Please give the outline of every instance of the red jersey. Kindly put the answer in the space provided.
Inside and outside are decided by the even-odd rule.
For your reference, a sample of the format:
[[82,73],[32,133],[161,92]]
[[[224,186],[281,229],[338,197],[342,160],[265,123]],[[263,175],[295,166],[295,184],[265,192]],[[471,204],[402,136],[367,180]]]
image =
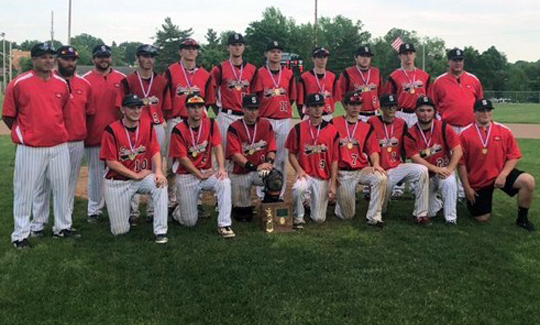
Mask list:
[[[502,170],[506,161],[521,158],[521,153],[517,143],[511,131],[505,126],[499,123],[492,122],[488,129],[476,128],[476,123],[471,124],[462,130],[459,136],[463,151],[463,155],[459,163],[467,168],[469,182],[472,188],[476,190],[488,187],[493,185],[495,180]],[[479,134],[478,130],[487,143],[486,151]]]
[[440,76],[434,81],[429,90],[429,96],[433,101],[438,112],[441,116],[442,120],[454,126],[466,126],[474,122],[474,113],[473,109],[475,101],[483,98],[483,92],[481,84],[477,77],[469,73],[465,72],[458,78],[448,73],[446,73]]
[[[233,122],[230,126],[227,133],[227,139],[226,158],[231,159],[234,154],[239,153],[243,155],[248,161],[257,166],[265,162],[266,156],[272,152],[276,152],[275,134],[269,121],[261,117],[254,125],[245,124],[243,119]],[[234,162],[233,174],[245,174],[250,172],[243,167]]]
[[451,126],[444,122],[434,119],[432,124],[433,128],[423,131],[420,129],[418,124],[416,124],[409,129],[408,132],[410,136],[405,136],[405,144],[407,155],[409,158],[414,155],[419,154],[421,158],[438,167],[445,167],[449,165],[451,157],[451,151],[460,144],[459,138],[451,127]]
[[[138,127],[132,128],[125,127],[121,120],[117,120],[105,128],[101,144],[100,153],[100,159],[106,161],[117,161],[121,163],[130,170],[137,173],[145,169],[152,170],[152,157],[159,152],[159,146],[153,126],[149,120],[140,121]],[[118,173],[111,169],[107,168],[106,178],[121,180],[128,180],[129,178]]]
[[219,65],[214,67],[211,72],[211,75],[217,89],[216,101],[218,106],[223,109],[231,110],[238,113],[242,113],[242,98],[243,94],[250,94],[257,74],[257,70],[255,66],[244,61],[240,66],[235,66],[231,64],[229,60],[225,60]]
[[354,91],[358,91],[363,99],[362,107],[362,111],[376,111],[380,108],[379,97],[382,93],[382,81],[379,69],[371,66],[368,70],[364,71],[360,70],[357,65],[346,68],[339,78],[339,83],[340,93],[343,97],[347,92]]
[[[188,157],[197,169],[202,170],[212,169],[212,165],[211,148],[222,144],[217,124],[213,119],[207,118],[201,118],[199,127],[194,129],[189,126],[186,119],[176,125],[171,136],[169,152],[169,157],[175,159],[175,163],[179,163],[177,159]],[[180,163],[176,171],[177,174],[189,174],[190,172]]]
[[319,179],[326,180],[330,179],[331,175],[331,163],[337,161],[339,157],[339,136],[335,127],[331,124],[323,120],[316,128],[311,125],[310,120],[306,120],[295,125],[289,133],[286,141],[285,146],[289,151],[289,153],[295,154],[298,159],[300,165],[308,175]]
[[187,109],[185,105],[185,97],[189,94],[194,93],[198,94],[205,99],[206,106],[213,105],[215,101],[214,87],[212,79],[209,73],[202,67],[196,68],[192,70],[184,69],[180,62],[176,62],[168,67],[168,68],[165,72],[165,76],[168,82],[168,90],[170,95],[171,103],[170,107],[162,107],[165,109],[164,114],[166,119],[169,119],[177,117],[187,118]]
[[87,118],[87,137],[85,141],[85,147],[100,146],[103,132],[107,126],[118,119],[120,115],[119,107],[116,104],[118,93],[121,92],[121,82],[125,75],[113,69],[108,75],[104,76],[93,70],[82,76],[90,82],[92,88],[90,100],[91,104],[90,108],[94,115]]
[[[334,73],[326,70],[325,74],[315,74],[314,70],[309,70],[301,75],[300,79],[297,85],[297,107],[300,112],[305,104],[305,99],[308,94],[315,93],[319,93],[323,95],[325,104],[323,111],[324,114],[333,114],[335,102],[340,100],[341,96],[339,91],[339,87],[337,87],[337,79]],[[302,113],[306,115],[306,112]]]
[[68,133],[65,126],[64,115],[65,107],[69,97],[68,87],[65,81],[51,72],[49,80],[44,80],[36,76],[34,71],[29,71],[12,80],[7,87],[2,107],[2,117],[15,118],[11,131],[11,138],[14,143],[34,147],[51,147],[68,141]]
[[119,106],[120,108],[123,97],[128,94],[134,94],[140,97],[145,102],[145,106],[143,108],[143,114],[142,118],[148,119],[155,124],[161,124],[164,122],[163,115],[163,106],[170,110],[171,105],[170,100],[170,96],[168,92],[167,79],[161,75],[159,75],[154,71],[152,78],[139,78],[139,74],[136,72],[122,80],[122,92],[120,92],[117,101],[117,106]]
[[291,70],[283,66],[280,71],[271,71],[265,67],[261,67],[258,71],[257,79],[253,88],[253,92],[257,93],[260,99],[261,103],[259,110],[260,116],[273,119],[286,119],[292,117],[291,102],[296,100],[296,88],[294,76]]
[[416,102],[419,97],[427,95],[428,93],[430,78],[429,74],[420,69],[416,68],[412,71],[407,71],[402,68],[400,68],[391,73],[385,85],[385,93],[396,95],[399,108],[403,109],[407,112],[415,112],[416,108]]
[[407,133],[407,127],[406,122],[402,119],[396,117],[392,123],[384,122],[382,116],[374,116],[368,119],[368,123],[373,126],[376,138],[381,149],[380,158],[380,166],[386,170],[397,167],[399,164],[403,163],[404,153],[404,138]]
[[70,97],[66,105],[64,112],[64,118],[69,142],[84,141],[87,136],[87,129],[86,124],[87,116],[92,115],[96,112],[91,110],[95,108],[91,104],[91,85],[87,80],[75,74],[71,79],[65,79],[68,85],[68,88],[70,92]]
[[348,122],[344,116],[334,117],[332,123],[337,130],[339,135],[339,151],[340,155],[339,160],[339,170],[359,170],[369,165],[369,156],[374,153],[380,153],[380,148],[376,137],[373,133],[373,127],[370,125],[361,121],[358,121],[354,123]]

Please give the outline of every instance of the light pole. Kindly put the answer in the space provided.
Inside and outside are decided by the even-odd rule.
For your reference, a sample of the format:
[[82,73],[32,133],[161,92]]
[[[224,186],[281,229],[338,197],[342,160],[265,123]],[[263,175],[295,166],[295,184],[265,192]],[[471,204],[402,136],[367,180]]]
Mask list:
[[73,1],[69,0],[68,17],[68,36],[67,45],[71,45],[71,18],[72,6],[72,2]]
[[6,80],[6,68],[5,49],[5,32],[1,32],[3,33],[0,33],[0,36],[2,36],[2,43],[3,53],[2,51],[3,57],[3,71],[2,88],[2,92],[3,94],[5,90]]

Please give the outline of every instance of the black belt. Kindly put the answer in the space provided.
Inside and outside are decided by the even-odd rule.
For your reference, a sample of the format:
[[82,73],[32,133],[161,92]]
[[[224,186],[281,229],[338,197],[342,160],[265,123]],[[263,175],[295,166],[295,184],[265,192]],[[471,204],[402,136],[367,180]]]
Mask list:
[[222,107],[221,112],[225,113],[239,116],[243,116],[243,112],[233,111],[235,110],[223,108]]
[[363,169],[361,168],[354,168],[349,166],[349,167],[340,168],[339,171],[357,171]]
[[123,176],[119,177],[114,177],[110,176],[112,177],[107,177],[105,178],[110,180],[117,181],[127,181],[132,179]]
[[376,115],[376,111],[362,111],[358,114],[365,116],[372,116]]
[[399,110],[405,113],[415,113],[416,111],[416,109],[414,108],[402,108]]

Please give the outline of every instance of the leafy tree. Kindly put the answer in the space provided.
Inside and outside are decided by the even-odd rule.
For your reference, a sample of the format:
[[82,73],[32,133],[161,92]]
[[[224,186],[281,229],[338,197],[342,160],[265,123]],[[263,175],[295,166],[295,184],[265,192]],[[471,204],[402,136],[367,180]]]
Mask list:
[[33,48],[32,47],[41,42],[38,40],[26,40],[21,43],[20,48],[23,51],[29,51]]
[[185,38],[190,37],[193,33],[192,28],[185,30],[181,30],[178,26],[173,24],[171,18],[167,17],[162,25],[162,29],[157,31],[156,33],[154,45],[160,49],[160,55],[156,59],[156,65],[155,67],[157,71],[163,71],[173,62],[178,61],[178,47],[181,40]]
[[33,68],[33,64],[32,63],[31,58],[27,57],[21,57],[19,62],[20,68],[19,74],[30,70]]
[[215,65],[217,65],[225,59],[227,55],[226,47],[221,44],[217,34],[213,29],[208,29],[207,33],[205,37],[207,43],[201,47],[200,56],[199,54],[200,59],[199,61],[203,67],[209,70]]
[[92,52],[93,48],[97,45],[105,44],[103,40],[94,36],[90,35],[91,34],[82,33],[71,38],[71,45],[76,48],[79,53],[79,57],[78,64],[81,65],[92,65]]
[[124,42],[119,44],[119,48],[122,56],[122,60],[128,65],[133,66],[135,65],[136,56],[136,52],[138,47],[144,43],[138,42]]
[[114,40],[111,45],[112,59],[112,63],[111,61],[112,66],[122,66],[126,65],[124,61],[123,60],[123,54],[120,48]]

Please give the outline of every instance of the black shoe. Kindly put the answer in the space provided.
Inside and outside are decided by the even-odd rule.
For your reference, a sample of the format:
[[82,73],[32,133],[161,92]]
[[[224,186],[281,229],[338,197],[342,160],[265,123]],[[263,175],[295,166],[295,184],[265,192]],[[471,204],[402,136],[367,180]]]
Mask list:
[[294,222],[293,225],[293,229],[296,230],[303,230],[304,228],[304,223],[302,222]]
[[31,248],[31,247],[27,239],[22,239],[24,240],[16,241],[12,242],[12,244],[16,249],[21,250],[26,250]]
[[535,227],[533,223],[528,220],[522,220],[524,221],[517,220],[516,223],[517,226],[526,230],[530,232],[531,232],[535,231]]
[[162,234],[155,236],[155,243],[160,244],[164,244],[168,242],[168,239],[165,234]]
[[383,221],[379,221],[371,220],[366,219],[366,223],[370,226],[374,227],[378,229],[383,229],[385,227],[385,223]]
[[54,233],[53,234],[53,238],[57,239],[64,238],[81,238],[82,236],[80,233],[72,229],[64,229],[58,232]]
[[44,236],[44,234],[43,230],[38,230],[40,231],[31,231],[29,237],[34,238],[40,238]]
[[136,227],[137,225],[138,217],[132,216],[130,217],[129,218],[129,222],[131,227]]
[[168,207],[168,217],[171,218],[172,218],[174,212],[177,206],[176,204],[174,207]]
[[98,223],[101,219],[101,215],[91,215],[87,217],[87,222],[90,223]]
[[154,217],[153,215],[147,215],[145,218],[145,222],[148,223],[153,223]]

